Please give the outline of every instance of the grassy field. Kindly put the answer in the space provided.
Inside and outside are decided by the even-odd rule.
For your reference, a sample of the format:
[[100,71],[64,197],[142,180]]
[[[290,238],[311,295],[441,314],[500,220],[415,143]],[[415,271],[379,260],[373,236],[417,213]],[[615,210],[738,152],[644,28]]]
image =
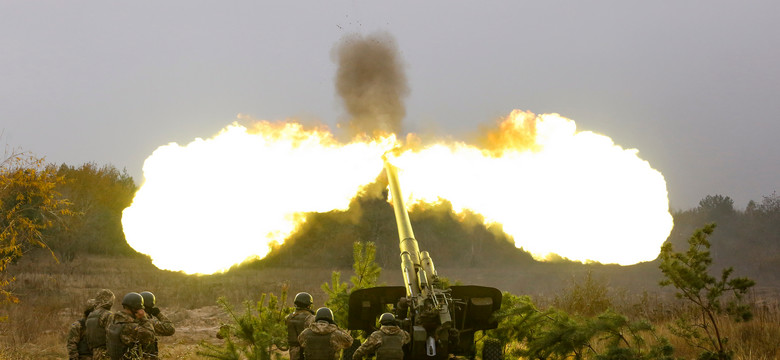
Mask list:
[[[239,269],[226,274],[194,276],[156,269],[143,259],[92,257],[80,257],[71,262],[57,264],[47,252],[28,255],[9,270],[17,277],[12,289],[20,299],[20,304],[5,304],[0,307],[0,316],[8,316],[8,320],[0,324],[0,359],[66,359],[65,340],[69,324],[79,318],[84,302],[102,288],[111,289],[119,299],[129,291],[153,291],[157,296],[158,307],[174,322],[177,329],[175,336],[161,338],[161,356],[170,359],[199,359],[195,352],[200,341],[219,343],[215,336],[220,325],[228,321],[226,314],[216,305],[216,299],[222,295],[235,305],[247,300],[257,301],[264,292],[279,292],[282,286],[288,285],[290,294],[308,290],[315,298],[315,308],[325,301],[320,285],[329,281],[333,270],[343,271],[342,279],[348,279],[351,269]],[[621,276],[609,276],[615,271],[605,267],[591,268],[591,275],[608,288],[610,305],[626,315],[648,317],[661,333],[671,339],[679,357],[694,359],[696,352],[670,334],[663,325],[673,320],[680,309],[668,289],[663,293],[656,283],[661,274],[651,268],[625,268]],[[582,268],[554,268],[541,265],[523,269],[497,268],[465,268],[439,269],[440,274],[464,283],[492,286],[517,294],[530,294],[538,306],[566,305],[569,288],[583,276]],[[730,324],[725,328],[738,359],[777,359],[780,355],[780,312],[776,288],[763,288],[760,283],[751,295],[755,316],[754,320],[744,324]],[[393,286],[401,283],[397,269],[384,269],[380,281]]]

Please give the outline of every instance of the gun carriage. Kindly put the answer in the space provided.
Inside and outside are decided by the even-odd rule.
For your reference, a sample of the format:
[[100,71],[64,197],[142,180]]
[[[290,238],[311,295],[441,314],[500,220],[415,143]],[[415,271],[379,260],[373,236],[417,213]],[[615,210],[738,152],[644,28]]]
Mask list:
[[473,359],[476,353],[474,337],[476,331],[497,328],[497,322],[490,316],[501,307],[502,294],[497,288],[480,286],[452,286],[444,288],[428,251],[420,251],[413,232],[400,187],[397,168],[385,159],[384,165],[388,180],[399,235],[400,263],[404,286],[383,286],[352,291],[349,300],[348,329],[362,330],[368,333],[376,329],[376,319],[391,306],[400,326],[411,335],[412,340],[404,349],[405,359],[449,359],[451,354]]

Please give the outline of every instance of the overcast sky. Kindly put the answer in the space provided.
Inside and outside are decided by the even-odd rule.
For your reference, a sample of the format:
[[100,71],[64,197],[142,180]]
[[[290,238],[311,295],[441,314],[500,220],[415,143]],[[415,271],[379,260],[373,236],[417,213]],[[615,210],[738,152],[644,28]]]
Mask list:
[[497,3],[470,1],[240,1],[0,1],[0,142],[27,150],[52,162],[79,165],[89,161],[124,168],[141,184],[143,161],[159,146],[175,141],[183,145],[198,137],[208,138],[236,119],[238,113],[269,120],[299,118],[334,125],[346,116],[333,84],[337,65],[331,51],[345,34],[384,31],[394,36],[404,62],[411,92],[407,99],[404,132],[427,132],[464,137],[518,108],[536,113],[557,113],[576,121],[579,129],[603,133],[625,148],[638,148],[640,156],[665,175],[673,209],[689,209],[710,193],[731,196],[739,208],[780,188],[780,1],[516,1]]

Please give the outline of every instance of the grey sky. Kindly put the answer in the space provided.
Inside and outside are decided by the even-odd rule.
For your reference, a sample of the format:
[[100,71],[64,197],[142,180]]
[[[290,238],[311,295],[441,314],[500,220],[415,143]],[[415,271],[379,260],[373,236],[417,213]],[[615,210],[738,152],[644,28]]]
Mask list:
[[268,121],[294,117],[334,124],[346,117],[334,87],[336,64],[330,52],[344,34],[385,31],[395,36],[411,91],[406,102],[405,131],[465,137],[517,108],[539,113],[555,112],[576,121],[579,129],[603,133],[625,148],[639,148],[639,155],[666,176],[672,208],[687,210],[708,194],[730,195],[739,207],[780,189],[780,42],[780,3],[773,1],[519,1],[496,3],[469,1],[287,1],[150,1],[116,2],[94,1],[0,1],[0,126],[3,143],[29,150],[51,162],[77,165],[92,161],[127,169],[140,184],[142,163],[158,146],[173,142],[184,144],[197,137],[209,137],[244,113]]

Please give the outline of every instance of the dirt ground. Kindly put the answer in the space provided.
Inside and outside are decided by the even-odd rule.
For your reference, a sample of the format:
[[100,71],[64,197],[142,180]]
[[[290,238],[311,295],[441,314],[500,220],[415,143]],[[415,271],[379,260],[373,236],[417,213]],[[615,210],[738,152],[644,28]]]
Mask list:
[[167,315],[174,323],[176,327],[176,332],[173,336],[165,337],[159,337],[159,342],[160,354],[162,358],[171,359],[194,359],[201,358],[196,355],[198,344],[204,341],[215,344],[221,343],[221,340],[217,339],[216,335],[220,325],[228,322],[228,316],[219,306],[215,305],[196,309],[189,310],[185,309],[173,310]]

